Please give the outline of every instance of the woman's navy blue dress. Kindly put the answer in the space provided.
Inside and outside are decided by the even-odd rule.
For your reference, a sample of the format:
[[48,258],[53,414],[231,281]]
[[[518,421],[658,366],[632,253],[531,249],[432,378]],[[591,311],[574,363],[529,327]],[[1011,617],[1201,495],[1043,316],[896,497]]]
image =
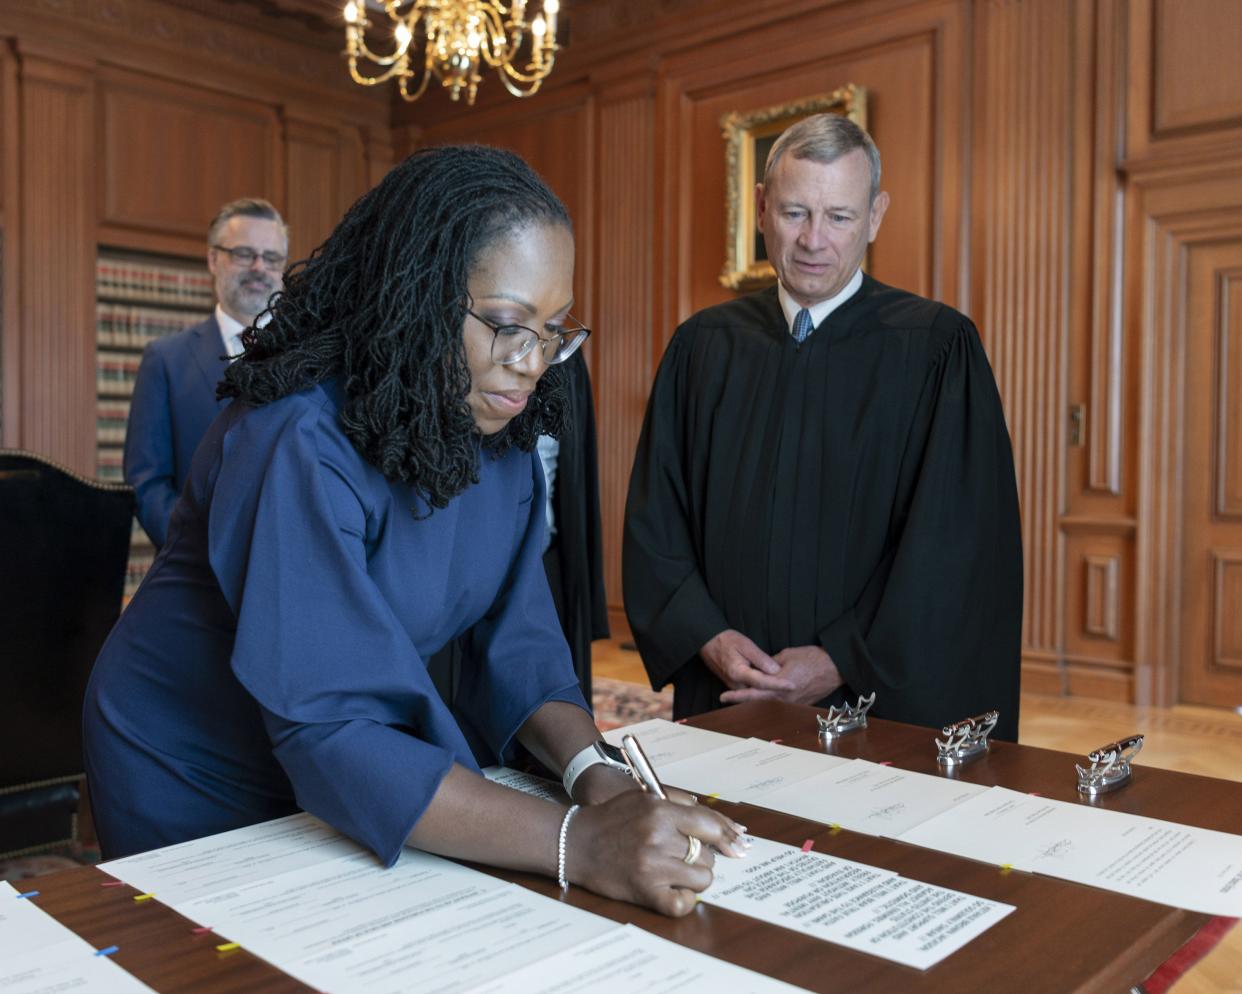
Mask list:
[[[505,755],[520,725],[546,701],[566,701],[585,707],[542,568],[543,483],[536,456],[513,449],[501,456],[481,455],[478,482],[433,514],[410,487],[388,481],[358,454],[339,427],[339,388],[328,382],[255,409],[237,401],[219,416],[199,448],[162,552],[100,653],[88,689],[84,718],[87,770],[99,837],[105,856],[119,857],[306,809],[367,847],[389,866],[454,762],[473,770]],[[424,661],[447,641],[464,635],[467,657],[453,717],[431,682]]]

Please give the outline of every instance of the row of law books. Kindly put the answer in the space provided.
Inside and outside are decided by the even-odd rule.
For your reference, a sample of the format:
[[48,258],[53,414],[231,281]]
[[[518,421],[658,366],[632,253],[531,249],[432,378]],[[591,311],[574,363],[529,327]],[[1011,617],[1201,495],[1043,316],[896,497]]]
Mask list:
[[96,362],[97,393],[101,404],[107,398],[132,396],[133,386],[141,361],[137,354],[111,354],[99,351]]
[[149,306],[98,301],[96,307],[96,344],[100,350],[118,349],[140,350],[154,339],[183,330],[200,322],[203,318],[202,313],[196,311],[170,310]]
[[97,296],[111,299],[194,307],[209,310],[215,300],[212,277],[205,267],[169,262],[127,258],[102,254],[97,258],[96,279]]
[[107,398],[100,398],[97,403],[96,438],[98,443],[109,445],[120,445],[124,443],[130,406],[128,400]]
[[[182,330],[206,318],[214,305],[213,282],[205,263],[159,256],[147,256],[101,248],[96,262],[96,434],[97,474],[104,480],[123,481],[123,449],[133,389],[143,349],[150,341]],[[152,563],[155,553],[142,527],[134,521],[124,592],[124,603],[132,597]]]

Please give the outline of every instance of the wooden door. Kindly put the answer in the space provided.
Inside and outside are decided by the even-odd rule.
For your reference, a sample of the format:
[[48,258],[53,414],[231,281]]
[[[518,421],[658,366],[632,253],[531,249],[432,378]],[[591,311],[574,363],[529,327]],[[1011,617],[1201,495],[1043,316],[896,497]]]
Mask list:
[[1185,416],[1183,450],[1183,508],[1181,700],[1190,703],[1232,707],[1242,707],[1242,236],[1192,245],[1187,255]]

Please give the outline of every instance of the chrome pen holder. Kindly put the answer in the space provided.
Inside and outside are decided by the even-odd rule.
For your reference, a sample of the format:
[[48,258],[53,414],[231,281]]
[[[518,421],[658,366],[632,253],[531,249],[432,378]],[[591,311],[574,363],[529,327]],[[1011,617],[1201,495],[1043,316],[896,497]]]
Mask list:
[[860,696],[856,706],[846,704],[839,708],[834,706],[829,708],[827,715],[816,715],[820,737],[828,741],[832,741],[844,735],[867,728],[867,713],[877,697],[874,691],[868,696]]
[[1144,735],[1136,734],[1127,738],[1112,742],[1088,754],[1091,765],[1088,769],[1076,764],[1078,779],[1077,788],[1079,793],[1091,797],[1117,790],[1126,785],[1132,778],[1131,762],[1144,745]]
[[945,767],[956,767],[978,758],[989,751],[988,736],[995,726],[999,718],[999,711],[993,710],[974,717],[967,718],[942,728],[942,734],[946,736],[945,740],[936,739],[938,765]]

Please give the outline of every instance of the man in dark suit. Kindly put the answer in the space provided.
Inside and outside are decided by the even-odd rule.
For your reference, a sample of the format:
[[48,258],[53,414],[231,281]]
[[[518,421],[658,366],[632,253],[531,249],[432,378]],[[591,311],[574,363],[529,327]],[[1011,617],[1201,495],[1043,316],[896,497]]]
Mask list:
[[271,295],[281,289],[288,248],[287,228],[277,210],[268,201],[250,197],[225,204],[209,226],[207,262],[214,279],[217,303],[213,316],[185,331],[152,341],[144,351],[134,388],[124,448],[124,477],[136,491],[138,519],[157,549],[164,544],[169,520],[199,442],[224,403],[216,400],[216,388],[230,359],[242,352],[241,334],[264,311]]

